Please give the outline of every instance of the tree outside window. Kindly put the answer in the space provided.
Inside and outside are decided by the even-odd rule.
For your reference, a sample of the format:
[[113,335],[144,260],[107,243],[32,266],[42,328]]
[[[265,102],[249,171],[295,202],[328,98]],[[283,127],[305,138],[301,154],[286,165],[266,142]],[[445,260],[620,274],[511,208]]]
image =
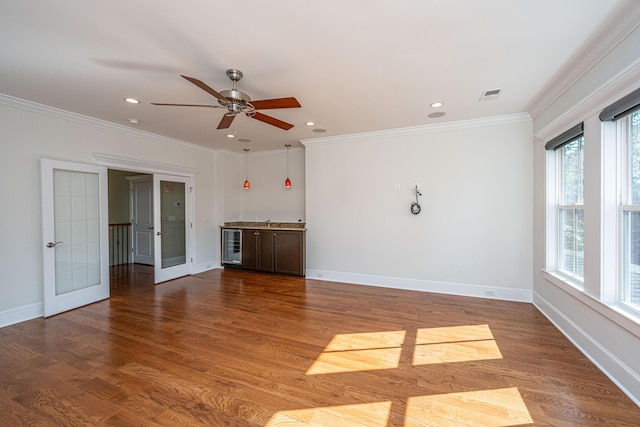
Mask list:
[[580,136],[562,147],[557,151],[560,158],[561,175],[560,186],[560,202],[558,207],[559,241],[558,256],[558,269],[581,281],[584,276],[584,208],[583,204],[584,182],[584,137]]

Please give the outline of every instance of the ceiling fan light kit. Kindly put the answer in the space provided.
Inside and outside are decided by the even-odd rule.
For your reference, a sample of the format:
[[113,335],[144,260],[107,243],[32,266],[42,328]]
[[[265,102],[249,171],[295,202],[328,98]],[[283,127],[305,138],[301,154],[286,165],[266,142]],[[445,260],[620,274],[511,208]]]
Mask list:
[[227,110],[216,129],[228,129],[237,115],[243,113],[247,116],[279,128],[284,130],[288,130],[295,126],[291,124],[259,112],[256,110],[272,109],[301,108],[300,103],[293,97],[259,100],[251,102],[250,96],[236,88],[236,83],[243,77],[243,73],[239,70],[235,69],[227,69],[226,74],[233,83],[233,88],[229,90],[225,90],[218,92],[199,80],[185,75],[180,76],[216,98],[219,105],[184,104],[164,103],[152,103],[152,105],[165,106],[205,107],[214,108],[226,108]]

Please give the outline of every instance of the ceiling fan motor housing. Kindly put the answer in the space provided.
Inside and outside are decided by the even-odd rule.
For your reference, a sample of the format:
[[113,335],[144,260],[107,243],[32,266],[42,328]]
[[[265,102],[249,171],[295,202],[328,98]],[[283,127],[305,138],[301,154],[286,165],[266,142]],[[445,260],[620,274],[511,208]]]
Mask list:
[[230,90],[224,90],[219,93],[226,98],[228,102],[226,102],[218,99],[218,103],[222,106],[227,108],[230,114],[237,114],[242,112],[248,108],[253,110],[249,103],[251,99],[248,95],[242,92],[235,89]]
[[[247,94],[235,89],[230,90],[226,90],[220,91],[220,94],[232,102],[247,103],[251,101],[251,98]],[[221,104],[222,102],[220,99],[219,101]]]

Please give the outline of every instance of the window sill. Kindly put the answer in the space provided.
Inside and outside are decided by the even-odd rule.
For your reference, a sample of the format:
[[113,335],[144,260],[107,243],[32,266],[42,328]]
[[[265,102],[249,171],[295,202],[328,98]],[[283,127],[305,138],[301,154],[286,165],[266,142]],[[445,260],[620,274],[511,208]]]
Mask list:
[[549,282],[589,307],[616,324],[625,329],[640,339],[640,318],[615,303],[608,304],[601,301],[588,294],[567,277],[554,271],[549,271],[542,269],[543,277]]

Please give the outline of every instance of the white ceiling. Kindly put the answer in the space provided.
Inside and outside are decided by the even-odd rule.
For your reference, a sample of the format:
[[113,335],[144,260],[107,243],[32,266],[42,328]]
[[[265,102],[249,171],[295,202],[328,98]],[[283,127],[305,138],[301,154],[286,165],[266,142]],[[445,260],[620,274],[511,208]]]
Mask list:
[[[62,0],[0,0],[0,93],[195,144],[241,152],[244,147],[256,151],[283,149],[285,143],[299,146],[302,139],[408,127],[526,112],[542,91],[571,62],[602,35],[614,30],[620,17],[636,0],[327,0],[320,1],[276,0],[215,1],[211,0],[166,1]],[[237,87],[255,100],[295,96],[302,105],[299,109],[262,110],[267,114],[295,125],[288,132],[244,116],[237,117],[232,128],[238,137],[252,140],[246,143],[224,137],[227,131],[216,129],[224,109],[152,106],[150,102],[216,104],[215,98],[179,76],[183,74],[200,79],[218,92],[233,86],[224,71],[229,68],[238,68],[245,74]],[[484,90],[503,89],[498,99],[479,102]],[[137,97],[142,104],[132,106],[122,101],[126,97]],[[434,101],[444,101],[444,107],[434,109],[429,106]],[[447,112],[442,118],[428,118],[432,112]],[[140,123],[132,126],[127,119],[136,117]],[[316,133],[313,129],[326,129],[326,133]],[[316,126],[304,126],[311,119]]]

